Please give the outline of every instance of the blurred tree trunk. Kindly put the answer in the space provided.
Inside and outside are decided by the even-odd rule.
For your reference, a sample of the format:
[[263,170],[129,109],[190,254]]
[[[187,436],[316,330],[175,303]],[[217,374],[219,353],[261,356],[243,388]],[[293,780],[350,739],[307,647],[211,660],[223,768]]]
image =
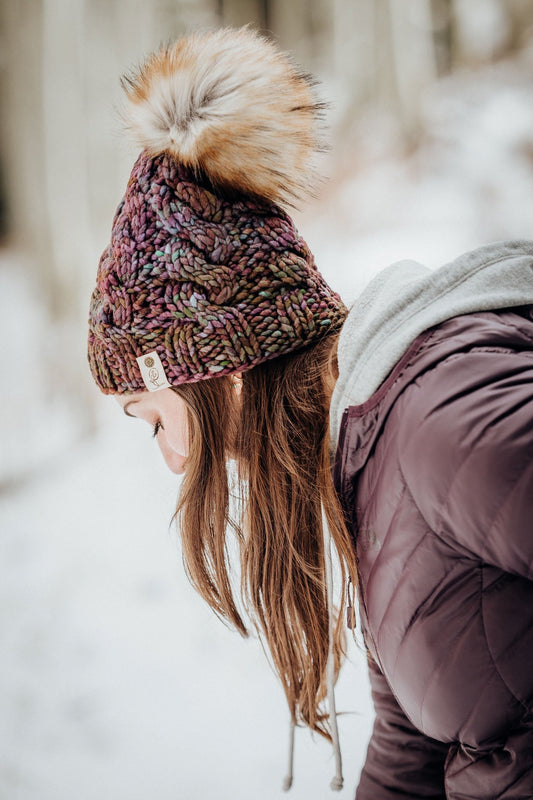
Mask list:
[[431,8],[435,54],[436,70],[439,77],[448,74],[451,70],[452,66],[453,48],[453,0],[431,0]]
[[19,0],[19,2],[0,2],[0,94],[3,112],[0,116],[0,139],[5,216],[5,228],[11,242],[15,245],[24,247],[36,259],[29,259],[35,271],[35,279],[44,291],[46,286],[46,267],[52,260],[46,200],[45,173],[45,146],[43,134],[43,105],[41,71],[43,48],[43,7],[41,0]]
[[401,0],[335,0],[334,49],[338,59],[335,74],[337,81],[344,84],[347,91],[346,118],[355,118],[364,106],[373,106],[399,120],[406,140],[416,139],[419,127],[419,109],[421,96],[427,86],[435,80],[438,71],[432,0],[412,0],[408,4]]
[[519,49],[530,41],[533,34],[533,2],[530,0],[500,0],[506,13],[509,27],[508,46],[511,50]]
[[308,71],[324,74],[330,72],[330,68],[332,56],[332,42],[334,27],[334,21],[332,11],[332,3],[328,0],[294,0],[290,3],[280,0],[271,0],[271,17],[272,27],[282,48],[291,52],[299,63]]
[[271,32],[270,8],[271,4],[270,0],[219,0],[218,5],[218,13],[222,24],[234,27],[239,27],[251,23],[257,28],[265,32]]
[[391,47],[396,98],[398,111],[405,134],[410,139],[416,139],[419,128],[419,112],[421,96],[427,86],[434,82],[437,76],[437,68],[431,0],[413,0],[408,6],[401,0],[389,0]]
[[454,54],[453,66],[475,66],[492,61],[508,52],[511,41],[512,32],[510,12],[510,8],[505,0],[453,0],[454,36],[453,50]]
[[377,89],[376,82],[378,55],[376,32],[377,21],[374,6],[374,0],[334,0],[333,7],[332,65],[335,84],[344,86],[351,107],[365,104],[374,99]]
[[87,164],[85,69],[84,0],[72,0],[67,5],[61,0],[45,0],[43,19],[43,55],[41,75],[42,83],[46,203],[52,247],[52,259],[48,266],[49,307],[54,318],[67,319],[80,314],[80,279],[89,266],[91,233],[90,224]]

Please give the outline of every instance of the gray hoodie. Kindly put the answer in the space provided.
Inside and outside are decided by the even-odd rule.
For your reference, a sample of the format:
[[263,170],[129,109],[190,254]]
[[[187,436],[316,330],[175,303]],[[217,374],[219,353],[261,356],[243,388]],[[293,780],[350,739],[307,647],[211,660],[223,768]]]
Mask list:
[[342,413],[347,406],[362,404],[371,397],[415,338],[423,331],[454,316],[479,311],[533,304],[533,241],[520,240],[499,242],[481,247],[436,270],[431,270],[414,261],[397,262],[379,272],[368,285],[352,307],[341,331],[338,348],[339,376],[333,393],[330,410],[330,427],[332,446],[336,446]]

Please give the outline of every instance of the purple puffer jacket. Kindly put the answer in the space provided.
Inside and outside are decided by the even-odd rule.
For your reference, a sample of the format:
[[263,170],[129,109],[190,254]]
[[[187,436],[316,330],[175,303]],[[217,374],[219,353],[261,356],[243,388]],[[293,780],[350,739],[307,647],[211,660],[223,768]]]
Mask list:
[[454,800],[533,799],[533,306],[458,315],[421,333],[372,397],[366,403],[346,409],[343,416],[335,466],[335,482],[354,536],[359,566],[361,623],[367,648],[376,719],[356,800],[393,800],[397,798],[450,798]]

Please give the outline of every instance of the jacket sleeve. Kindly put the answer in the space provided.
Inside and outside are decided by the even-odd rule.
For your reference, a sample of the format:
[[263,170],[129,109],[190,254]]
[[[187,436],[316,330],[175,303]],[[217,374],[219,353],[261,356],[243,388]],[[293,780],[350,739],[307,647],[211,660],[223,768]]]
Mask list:
[[355,800],[388,800],[430,798],[434,800],[445,800],[444,779],[444,765],[449,746],[429,738],[417,730],[406,717],[393,695],[385,678],[375,663],[369,660],[369,670],[372,694],[376,715],[372,733]]
[[477,749],[464,745],[455,744],[451,746],[445,769],[445,788],[449,797],[457,798],[474,797],[478,800],[514,800],[533,797],[533,766],[532,762],[533,744],[533,714],[530,713],[519,726],[492,747]]
[[400,464],[408,489],[425,520],[435,533],[455,542],[464,552],[511,573],[533,580],[533,351],[500,352],[487,348],[456,355],[419,377],[404,395],[399,411],[402,415],[402,437],[399,446]]

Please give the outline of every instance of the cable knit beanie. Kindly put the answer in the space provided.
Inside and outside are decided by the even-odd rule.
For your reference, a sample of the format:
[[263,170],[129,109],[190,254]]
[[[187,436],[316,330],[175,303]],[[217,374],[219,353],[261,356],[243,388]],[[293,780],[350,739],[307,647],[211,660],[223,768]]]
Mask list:
[[316,269],[312,255],[285,209],[311,192],[315,182],[313,163],[318,148],[322,105],[314,97],[312,79],[300,72],[275,46],[248,28],[187,36],[150,57],[136,74],[124,79],[127,102],[124,113],[127,126],[142,150],[133,168],[125,194],[115,214],[110,244],[102,255],[90,306],[88,356],[92,374],[103,393],[123,393],[157,389],[236,372],[302,347],[342,325],[347,310]]

